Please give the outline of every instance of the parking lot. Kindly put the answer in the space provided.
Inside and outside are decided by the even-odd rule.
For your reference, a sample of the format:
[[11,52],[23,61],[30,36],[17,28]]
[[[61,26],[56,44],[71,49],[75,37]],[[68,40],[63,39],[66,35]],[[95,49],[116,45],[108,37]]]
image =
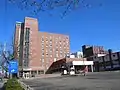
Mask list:
[[33,90],[120,90],[120,72],[101,72],[97,73],[90,73],[86,76],[85,77],[83,76],[63,76],[59,77],[45,78],[35,79],[23,80],[23,82],[33,88],[35,89]]

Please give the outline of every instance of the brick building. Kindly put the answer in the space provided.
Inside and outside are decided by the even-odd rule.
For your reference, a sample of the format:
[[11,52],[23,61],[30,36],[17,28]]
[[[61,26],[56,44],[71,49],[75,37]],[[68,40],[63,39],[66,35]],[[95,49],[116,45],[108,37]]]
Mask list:
[[83,45],[82,47],[83,55],[84,57],[88,57],[93,56],[97,54],[106,54],[108,52],[106,51],[105,50],[103,46],[93,46],[87,45]]
[[24,23],[17,22],[16,25],[15,33],[14,38],[14,54],[15,58],[19,60],[19,70],[23,72],[21,73],[26,73],[30,75],[33,74],[40,74],[44,72],[45,73],[48,68],[49,68],[52,63],[56,61],[65,57],[65,56],[70,54],[69,36],[67,35],[57,34],[44,32],[40,32],[38,26],[38,20],[33,18],[26,17],[24,21]]

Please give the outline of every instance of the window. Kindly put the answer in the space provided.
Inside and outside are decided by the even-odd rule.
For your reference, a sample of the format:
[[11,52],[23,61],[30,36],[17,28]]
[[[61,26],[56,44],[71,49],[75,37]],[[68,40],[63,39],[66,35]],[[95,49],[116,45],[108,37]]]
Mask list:
[[58,54],[56,54],[56,57],[58,57]]
[[114,65],[119,65],[119,60],[114,60],[112,61]]
[[58,49],[55,50],[58,51]]
[[42,56],[44,56],[44,53],[42,53]]
[[45,71],[42,70],[38,71],[38,74],[44,74],[44,72]]
[[61,37],[58,38],[61,39]]
[[112,56],[115,57],[115,55]]
[[46,43],[48,43],[48,39],[46,39]]
[[104,63],[102,62],[98,64],[100,65],[98,66],[103,67],[104,65]]
[[41,41],[44,42],[44,38],[41,38]]
[[50,47],[52,47],[52,44],[50,44]]
[[55,47],[58,48],[58,46]]
[[44,48],[42,48],[42,53],[44,50]]
[[96,59],[98,57],[95,56],[94,58]]
[[62,57],[62,53],[60,53],[60,57]]
[[48,53],[46,53],[46,57],[48,57]]
[[67,46],[69,42],[67,40],[66,44],[67,42]]
[[69,54],[69,52],[66,53]]
[[52,49],[50,49],[50,52],[52,52]]
[[62,50],[60,50],[60,53],[62,53]]
[[110,61],[106,61],[105,64],[107,66],[111,66],[111,62]]
[[42,59],[42,63],[44,63],[44,59]]
[[48,44],[46,44],[46,47],[48,47]]
[[52,40],[50,40],[50,45],[52,42]]
[[68,37],[65,38],[68,39]]
[[31,74],[37,74],[37,71],[31,71]]
[[52,55],[49,56],[52,57]]
[[56,42],[58,39],[59,38],[56,38]]
[[101,58],[98,59],[101,60]]
[[25,42],[29,42],[29,40],[30,28],[26,28],[25,37]]

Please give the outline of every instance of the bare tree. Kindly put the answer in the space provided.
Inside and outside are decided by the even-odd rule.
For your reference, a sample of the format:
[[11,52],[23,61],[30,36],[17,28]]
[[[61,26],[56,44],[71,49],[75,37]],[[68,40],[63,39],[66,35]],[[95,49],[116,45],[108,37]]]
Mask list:
[[32,11],[32,13],[36,15],[37,14],[40,12],[48,11],[58,9],[59,8],[63,8],[62,17],[63,17],[69,12],[76,9],[76,8],[83,7],[87,7],[87,8],[91,7],[91,4],[86,2],[88,1],[86,0],[8,0],[9,2],[17,6],[21,9],[23,10],[23,9],[27,10],[25,9]]

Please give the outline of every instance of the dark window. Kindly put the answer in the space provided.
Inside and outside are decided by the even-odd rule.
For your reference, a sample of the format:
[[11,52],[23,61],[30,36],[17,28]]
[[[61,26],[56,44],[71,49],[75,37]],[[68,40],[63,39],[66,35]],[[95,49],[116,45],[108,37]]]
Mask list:
[[115,55],[112,56],[115,57]]
[[26,28],[25,40],[25,42],[29,42],[29,40],[30,28]]
[[24,59],[25,61],[24,66],[27,67],[28,67],[29,59],[29,40],[30,28],[26,28],[25,36],[25,40],[24,53]]
[[95,56],[94,58],[96,59],[98,57]]
[[111,66],[111,62],[110,61],[106,61],[105,64],[107,66]]
[[118,65],[119,64],[119,60],[117,59],[118,60],[114,60],[112,61],[114,65]]
[[102,62],[98,64],[100,65],[98,66],[103,67],[104,65],[104,63]]
[[44,74],[44,72],[45,71],[42,70],[38,71],[38,74]]

